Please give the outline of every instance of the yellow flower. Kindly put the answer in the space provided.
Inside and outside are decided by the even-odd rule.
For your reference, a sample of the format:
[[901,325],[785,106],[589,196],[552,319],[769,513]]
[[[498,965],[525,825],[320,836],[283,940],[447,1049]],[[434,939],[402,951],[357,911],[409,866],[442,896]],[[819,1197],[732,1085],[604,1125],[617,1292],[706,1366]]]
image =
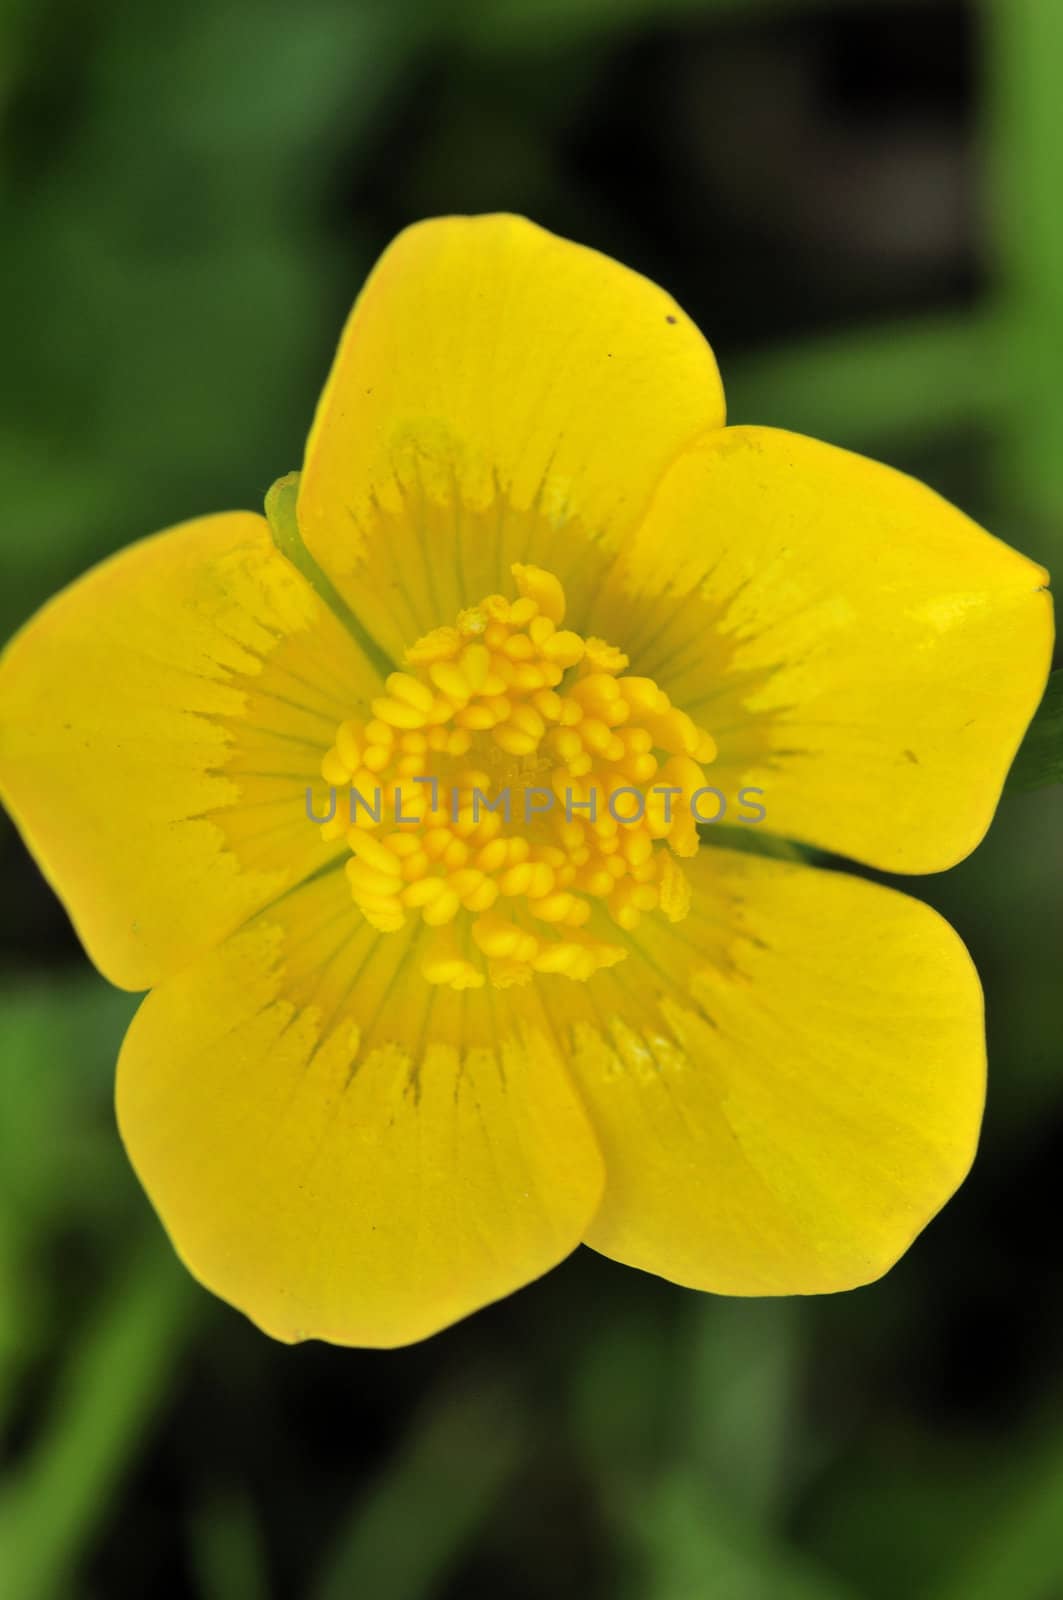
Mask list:
[[[979,843],[1047,674],[1053,629],[1045,573],[917,483],[882,466],[784,431],[728,427],[712,351],[672,299],[633,272],[511,216],[431,221],[403,232],[376,267],[352,315],[310,434],[302,472],[271,490],[267,516],[230,512],[181,525],[107,561],[44,608],[9,646],[0,669],[0,778],[7,803],[98,967],[119,986],[151,989],[126,1038],[117,1072],[119,1124],[133,1163],[190,1271],[277,1338],[386,1346],[417,1340],[540,1275],[580,1243],[694,1288],[739,1295],[822,1292],[865,1283],[886,1270],[965,1176],[982,1115],[984,1052],[980,984],[958,936],[926,906],[857,877],[698,842],[698,790],[716,790],[733,822],[740,790],[758,790],[767,830],[896,874],[946,869]],[[529,811],[473,810],[476,790]]]

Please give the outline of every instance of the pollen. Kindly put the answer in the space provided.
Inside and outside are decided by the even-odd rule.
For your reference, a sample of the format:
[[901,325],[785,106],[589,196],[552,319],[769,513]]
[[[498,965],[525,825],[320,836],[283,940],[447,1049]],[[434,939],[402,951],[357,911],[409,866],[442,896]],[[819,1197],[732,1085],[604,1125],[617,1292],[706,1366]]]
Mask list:
[[391,673],[364,718],[343,722],[320,768],[325,781],[348,796],[322,830],[327,839],[344,838],[352,853],[346,871],[354,901],[365,920],[382,933],[396,932],[416,918],[423,926],[419,965],[426,981],[457,989],[518,984],[548,973],[583,981],[624,959],[628,935],[648,913],[679,922],[688,912],[691,891],[680,862],[698,851],[695,797],[716,754],[714,741],[651,679],[629,673],[629,658],[615,644],[565,628],[565,592],[554,573],[519,563],[511,568],[517,596],[489,595],[409,646],[404,670]]

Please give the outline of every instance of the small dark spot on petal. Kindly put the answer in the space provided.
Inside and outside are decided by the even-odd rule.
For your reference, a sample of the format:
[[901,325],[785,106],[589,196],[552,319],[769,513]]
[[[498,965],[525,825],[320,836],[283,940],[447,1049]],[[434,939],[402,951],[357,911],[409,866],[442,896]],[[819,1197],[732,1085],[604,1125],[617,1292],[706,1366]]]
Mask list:
[[670,314],[666,316],[666,322],[670,324],[676,324],[678,319],[674,316]]
[[919,764],[919,758],[911,749],[905,749],[903,752],[904,757],[910,762],[914,764]]

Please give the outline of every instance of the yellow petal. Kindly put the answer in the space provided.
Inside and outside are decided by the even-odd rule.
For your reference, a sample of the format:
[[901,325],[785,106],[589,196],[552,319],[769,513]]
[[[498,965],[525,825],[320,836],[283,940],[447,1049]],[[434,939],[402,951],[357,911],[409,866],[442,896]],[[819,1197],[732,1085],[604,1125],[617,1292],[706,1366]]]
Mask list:
[[719,744],[711,781],[734,801],[743,784],[761,788],[766,829],[899,872],[929,872],[949,867],[976,846],[991,820],[1008,768],[1043,691],[1053,644],[1052,612],[1045,571],[985,532],[928,488],[889,468],[809,439],[768,429],[731,428],[701,442],[676,462],[603,591],[592,621],[623,642],[635,671],[654,678]]
[[0,660],[0,789],[37,860],[60,896],[93,960],[111,980],[127,988],[144,988],[176,969],[338,852],[306,816],[306,785],[322,787],[318,769],[342,719],[380,684],[353,640],[273,545],[262,517],[236,512],[195,521],[137,544],[101,565],[50,602],[16,637]]
[[724,423],[723,397],[714,357],[699,332],[665,291],[598,253],[557,238],[518,216],[441,218],[406,229],[387,250],[371,275],[347,326],[308,441],[298,506],[300,530],[311,552],[391,657],[481,594],[511,589],[510,564],[531,559],[559,576],[571,600],[592,591],[602,552],[635,523],[668,461],[701,431]]
[[142,1005],[123,1047],[118,1076],[118,1119],[131,1158],[182,1258],[200,1280],[280,1340],[319,1338],[342,1344],[394,1347],[421,1338],[540,1275],[575,1248],[599,1198],[602,1178],[599,1153],[534,993],[519,990],[510,1006],[495,992],[434,987],[420,977],[421,939],[405,931],[379,936],[356,918],[343,871],[332,871],[288,895],[200,962],[159,987]]
[[608,1183],[586,1241],[609,1256],[695,1288],[739,1296],[837,1291],[871,1281],[887,1270],[963,1179],[975,1151],[984,1093],[983,1016],[978,978],[961,940],[935,912],[904,895],[852,877],[726,850],[704,849],[684,868],[695,880],[694,907],[681,924],[644,918],[627,960],[564,995],[574,1068],[604,1153]]

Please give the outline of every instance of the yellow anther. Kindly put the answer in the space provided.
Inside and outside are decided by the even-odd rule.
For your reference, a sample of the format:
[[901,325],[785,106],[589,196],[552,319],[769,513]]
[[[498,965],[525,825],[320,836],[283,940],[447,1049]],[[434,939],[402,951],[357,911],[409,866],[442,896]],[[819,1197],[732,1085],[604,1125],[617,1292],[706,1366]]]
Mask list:
[[456,708],[454,701],[443,695],[438,695],[434,698],[431,708],[425,715],[425,720],[428,725],[434,727],[452,722]]
[[686,799],[699,788],[704,786],[704,776],[698,764],[686,755],[679,753],[672,756],[665,764],[662,774],[668,783],[682,787]]
[[481,988],[487,980],[484,964],[468,958],[461,950],[453,927],[447,926],[432,934],[426,943],[421,960],[421,971],[428,982],[457,989]]
[[624,774],[634,786],[641,786],[649,783],[656,774],[658,766],[656,759],[651,753],[630,756],[625,762],[623,768]]
[[434,927],[442,926],[453,920],[461,908],[459,896],[451,887],[444,887],[441,893],[436,894],[423,908],[422,917],[425,923]]
[[475,858],[475,865],[486,874],[494,874],[504,865],[507,859],[507,841],[502,838],[495,838],[485,845]]
[[401,909],[393,912],[384,907],[370,908],[361,907],[363,914],[368,922],[381,933],[388,933],[397,931],[404,925],[405,919]]
[[539,608],[535,599],[525,595],[513,602],[510,606],[508,619],[510,626],[517,628],[527,627],[537,615]]
[[580,679],[574,684],[572,693],[584,703],[595,701],[599,702],[618,699],[622,696],[616,679],[608,673],[593,672]]
[[531,913],[539,919],[549,922],[561,922],[566,920],[570,912],[577,904],[575,897],[567,891],[559,891],[533,900],[530,906]]
[[554,681],[560,681],[551,675],[552,670],[538,663],[532,662],[521,662],[516,665],[511,682],[513,688],[525,695],[529,695],[544,687],[551,687]]
[[539,567],[515,563],[510,569],[516,583],[519,594],[534,601],[540,613],[555,624],[560,624],[565,614],[565,598],[562,585],[555,575]]
[[452,627],[439,627],[421,638],[405,652],[405,659],[410,666],[426,666],[434,662],[450,659],[457,655],[461,647],[462,639],[457,629]]
[[347,866],[347,875],[357,895],[393,897],[398,894],[403,886],[401,873],[387,874],[376,871],[368,866],[363,866],[358,858],[354,858]]
[[649,834],[640,828],[637,832],[633,829],[630,834],[622,838],[621,849],[630,865],[635,868],[650,860],[654,851],[653,841]]
[[509,725],[517,728],[533,737],[537,743],[545,732],[546,726],[544,719],[531,704],[522,704],[513,708],[510,715]]
[[365,863],[368,867],[385,874],[397,874],[399,869],[398,853],[391,845],[371,836],[359,838],[356,854],[356,860]]
[[462,651],[460,663],[463,676],[473,691],[478,692],[483,690],[490,665],[490,653],[483,644],[469,643]]
[[555,631],[555,623],[545,616],[540,615],[529,624],[528,633],[534,644],[541,647],[545,642]]
[[463,897],[463,904],[468,911],[475,912],[485,912],[497,901],[500,892],[497,882],[490,879],[485,879],[480,885]]
[[545,641],[541,648],[546,659],[563,668],[576,665],[583,659],[585,651],[584,640],[577,634],[566,629],[555,633]]
[[401,858],[410,858],[420,852],[420,843],[415,835],[396,831],[388,834],[383,842],[394,855]]
[[550,773],[550,784],[557,799],[560,804],[565,804],[579,797],[577,786],[574,782],[570,770],[566,767],[557,767]]
[[429,677],[434,685],[458,705],[464,704],[471,697],[472,687],[459,665],[448,661],[435,664],[429,668]]
[[336,752],[349,771],[354,772],[361,763],[361,749],[358,737],[357,724],[349,721],[340,725],[336,738]]
[[322,760],[320,771],[324,781],[330,785],[336,786],[348,783],[350,778],[350,771],[344,761],[335,750],[330,750]]
[[525,634],[520,633],[509,636],[502,647],[505,657],[511,661],[518,662],[527,662],[532,660],[536,653],[536,647],[530,637]]
[[624,752],[622,741],[612,731],[606,723],[597,718],[585,718],[579,727],[584,745],[604,757],[606,761],[615,762],[623,758]]
[[390,763],[393,759],[391,749],[383,745],[373,745],[366,750],[363,760],[364,767],[369,773],[374,774],[382,772]]
[[[429,858],[426,852],[418,849],[414,854],[407,856],[402,863],[402,872],[404,880],[410,883],[415,882],[427,872],[429,865]],[[411,842],[416,842],[413,835],[407,835]]]
[[513,923],[497,915],[483,915],[473,924],[472,935],[475,942],[485,955],[495,959],[502,959],[514,955],[522,941],[522,931]]
[[326,783],[351,789],[349,820],[346,794],[322,834],[345,839],[354,854],[346,869],[352,895],[368,923],[385,934],[414,916],[435,931],[419,958],[427,981],[456,989],[526,982],[535,972],[584,981],[623,957],[626,946],[590,937],[583,930],[597,901],[624,930],[649,913],[679,920],[689,910],[690,887],[675,859],[699,848],[693,796],[707,786],[702,766],[715,758],[715,741],[650,678],[627,674],[628,657],[615,645],[562,628],[566,598],[554,574],[518,563],[512,568],[518,598],[490,595],[416,641],[404,656],[408,670],[390,673],[365,722],[345,720],[320,767]]
[[522,862],[506,869],[498,879],[500,892],[507,897],[525,896],[533,879],[534,867],[531,862]]
[[557,730],[553,737],[553,744],[559,758],[566,763],[583,752],[583,742],[580,734],[569,728],[562,728]]
[[532,693],[532,703],[543,718],[554,723],[560,719],[562,708],[562,699],[553,689],[543,688]]
[[438,877],[424,877],[404,888],[401,894],[402,903],[412,908],[425,907],[447,890],[446,880]]
[[427,719],[425,711],[393,697],[382,697],[372,701],[372,710],[377,718],[393,728],[406,729],[418,729],[424,727]]
[[500,718],[486,703],[480,702],[468,706],[456,714],[456,721],[465,729],[474,732],[486,731],[496,725]]
[[484,874],[474,867],[464,867],[451,873],[448,880],[451,887],[463,898],[467,894],[480,887],[484,880]]
[[531,872],[526,891],[529,900],[539,899],[549,894],[554,887],[555,879],[554,869],[544,861],[539,860],[531,865]]
[[471,963],[446,951],[438,954],[431,953],[424,958],[421,967],[422,974],[430,984],[446,986],[458,990],[482,987],[486,981],[486,974]]
[[632,708],[633,714],[653,712],[667,709],[669,703],[667,698],[651,678],[626,676],[618,680],[618,692],[622,692],[624,697]]
[[526,734],[510,724],[492,729],[491,736],[501,749],[514,756],[529,755],[536,749],[537,741],[533,735]]
[[463,840],[457,837],[452,837],[448,843],[442,855],[443,864],[452,871],[464,866],[469,859],[469,847]]
[[434,698],[431,689],[420,680],[410,674],[395,672],[388,676],[385,685],[390,696],[417,709],[425,711],[430,710]]
[[609,910],[615,922],[626,931],[633,931],[638,925],[641,919],[641,913],[626,899],[614,894],[609,903]]

